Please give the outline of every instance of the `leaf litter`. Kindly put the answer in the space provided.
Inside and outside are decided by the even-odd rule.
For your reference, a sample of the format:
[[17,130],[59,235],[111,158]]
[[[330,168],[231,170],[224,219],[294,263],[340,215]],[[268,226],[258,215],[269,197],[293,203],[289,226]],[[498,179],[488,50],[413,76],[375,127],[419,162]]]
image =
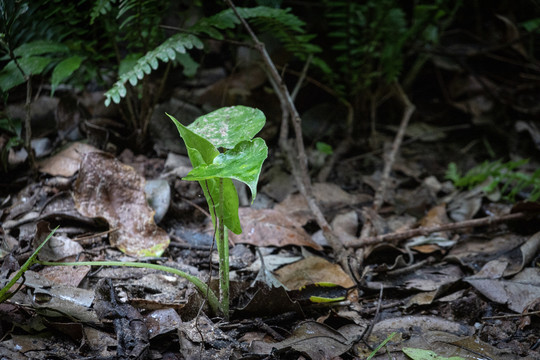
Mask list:
[[[32,306],[41,325],[33,325],[38,332],[43,326],[60,329],[77,324],[80,333],[73,341],[86,341],[90,352],[104,356],[112,353],[98,344],[104,342],[115,348],[118,334],[89,327],[107,318],[95,313],[94,290],[83,290],[100,279],[116,279],[114,288],[124,293],[117,301],[126,301],[137,308],[126,308],[125,319],[141,319],[146,326],[133,331],[147,331],[149,338],[134,338],[143,347],[136,350],[143,354],[147,343],[160,343],[165,338],[174,338],[184,356],[196,354],[226,358],[246,351],[255,356],[302,354],[310,359],[324,359],[339,356],[365,357],[370,351],[360,339],[368,333],[367,343],[377,344],[396,330],[400,335],[384,346],[399,358],[402,347],[430,349],[440,356],[468,356],[472,353],[509,360],[513,351],[502,345],[510,332],[519,331],[530,338],[538,305],[538,270],[529,266],[538,252],[538,234],[520,235],[511,232],[487,239],[480,233],[458,233],[446,230],[412,238],[402,244],[383,244],[362,250],[363,272],[358,279],[351,278],[337,265],[325,259],[325,237],[309,228],[312,218],[302,197],[293,193],[270,209],[242,208],[240,214],[244,233],[231,237],[231,242],[252,252],[257,248],[264,252],[266,277],[253,281],[264,265],[246,261],[234,261],[235,251],[231,251],[232,277],[237,288],[235,313],[230,324],[218,324],[198,311],[205,304],[189,283],[154,272],[125,269],[102,269],[97,277],[89,274],[89,268],[47,268],[27,273],[26,293],[19,292],[13,299],[15,306],[10,312],[16,315],[18,304],[29,303],[21,294],[30,294],[41,302]],[[13,206],[4,210],[8,234],[29,224],[38,216],[21,222],[26,211],[37,213],[48,200],[43,212],[50,223],[65,223],[67,219],[75,220],[73,230],[55,237],[40,256],[54,260],[100,258],[93,255],[129,259],[129,255],[140,256],[139,249],[166,246],[169,237],[153,223],[153,211],[147,204],[144,189],[144,179],[133,170],[107,155],[91,152],[80,157],[81,165],[76,181],[71,183],[75,203],[54,197],[54,192],[34,189],[34,200],[19,210]],[[360,206],[372,197],[368,194],[350,194],[330,183],[315,185],[316,196],[330,216],[344,244],[359,242],[359,230],[365,218]],[[451,223],[446,206],[442,202],[426,211],[425,216],[412,223],[407,213],[380,217],[380,228],[387,231],[405,231],[419,227],[432,227]],[[170,264],[200,275],[208,274],[210,247],[173,243],[166,252],[177,261]],[[140,222],[156,229],[133,249],[119,241],[117,228],[124,226],[122,219],[134,213],[141,214]],[[210,220],[195,207],[191,214],[178,218],[165,215],[162,226],[170,228],[183,224],[184,229],[198,230],[191,219],[198,211],[197,221],[208,224]],[[39,343],[31,345],[24,336],[16,335],[1,346],[8,348],[17,344],[33,355],[50,345]],[[318,285],[328,283],[356,289],[335,301]],[[498,323],[512,320],[488,320],[493,313],[524,315],[505,332],[500,332]],[[61,217],[70,206],[82,212],[79,216]],[[43,167],[50,178],[70,176],[73,172],[60,174]],[[86,244],[100,245],[90,254],[83,254]],[[120,203],[141,207],[136,210],[121,210]],[[476,326],[483,323],[485,336],[480,340]],[[309,301],[314,290],[317,298],[326,298],[325,303]],[[59,313],[70,318],[70,322],[54,320]],[[84,234],[94,236],[91,242],[77,240]],[[308,298],[298,297],[306,287],[310,289]],[[431,315],[414,314],[423,309],[431,309]],[[378,322],[372,318],[380,302]],[[289,323],[289,332],[275,331]],[[469,194],[467,198],[484,196],[478,192]],[[95,217],[104,218],[105,222],[88,221]],[[208,225],[198,227],[209,234]],[[480,313],[488,318],[484,320],[474,315]],[[383,298],[376,295],[382,286]],[[208,337],[209,333],[218,334],[215,339]],[[500,344],[495,348],[485,341]]]
[[[263,173],[259,199],[266,196],[265,208],[241,208],[243,234],[231,237],[231,273],[234,311],[230,323],[210,317],[204,300],[187,281],[146,269],[35,268],[27,272],[24,284],[9,302],[0,305],[4,338],[0,343],[0,354],[9,359],[74,358],[113,358],[121,350],[133,358],[235,358],[364,359],[392,333],[398,332],[372,359],[407,359],[401,349],[420,349],[443,358],[532,359],[539,358],[539,232],[537,211],[530,211],[531,204],[513,206],[500,201],[500,194],[486,194],[482,185],[460,191],[444,180],[442,168],[457,158],[475,158],[462,150],[467,145],[456,140],[427,117],[406,131],[406,139],[417,141],[405,147],[392,169],[390,187],[378,212],[369,211],[381,178],[382,161],[378,156],[347,154],[353,160],[337,163],[329,182],[314,184],[314,195],[344,245],[353,249],[349,270],[337,265],[304,197],[298,193],[288,167],[274,153],[271,168]],[[121,161],[79,143],[41,161],[41,178],[29,187],[3,195],[0,208],[1,236],[18,261],[25,258],[36,245],[32,240],[58,224],[61,229],[41,255],[49,260],[117,259],[128,262],[136,258],[163,263],[212,281],[217,277],[210,232],[200,193],[178,179],[190,170],[183,160],[154,176],[144,177],[126,163],[142,168],[153,160],[124,155]],[[484,121],[497,129],[493,101],[483,94],[479,79],[446,69],[449,73],[449,104],[470,116],[474,125]],[[485,223],[479,228],[447,229],[366,246],[361,245],[363,227],[370,222],[378,235],[449,225],[484,216],[497,216],[522,211],[530,215],[517,223]],[[170,206],[165,208],[157,227],[143,185],[158,176],[171,183]],[[324,282],[353,289],[337,301],[313,302],[296,296],[304,286],[320,298],[331,296],[322,290]],[[264,80],[248,81],[252,69],[235,74],[235,90],[255,97]],[[214,90],[221,82],[202,89],[196,102],[214,107],[223,100],[223,90]],[[533,122],[518,121],[515,130],[533,138],[538,135]],[[2,282],[14,272],[4,254]],[[454,132],[469,138],[470,123]],[[390,142],[393,136],[382,131],[376,136]],[[195,241],[193,234],[204,236],[205,241]],[[167,145],[159,144],[159,150],[167,152]],[[440,58],[433,64],[443,70]],[[484,82],[485,86],[495,87],[494,82]],[[493,203],[500,205],[495,215]]]

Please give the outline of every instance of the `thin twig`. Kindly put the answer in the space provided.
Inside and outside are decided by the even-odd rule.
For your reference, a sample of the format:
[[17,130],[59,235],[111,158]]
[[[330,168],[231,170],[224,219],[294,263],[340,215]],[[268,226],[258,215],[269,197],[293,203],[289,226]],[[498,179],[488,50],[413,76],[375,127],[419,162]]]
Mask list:
[[390,173],[394,163],[397,154],[401,145],[407,126],[412,115],[415,110],[415,106],[410,101],[398,82],[393,85],[398,97],[402,102],[405,108],[399,129],[394,140],[391,151],[390,152],[385,160],[385,164],[382,175],[380,185],[376,192],[373,205],[373,210],[378,211],[382,205],[386,192],[389,180]]
[[358,244],[352,244],[351,248],[358,248],[369,245],[372,245],[385,242],[398,242],[416,236],[425,236],[432,233],[437,232],[457,230],[467,228],[489,225],[502,222],[524,218],[531,215],[530,213],[520,212],[494,217],[486,217],[477,219],[467,220],[459,222],[430,227],[422,227],[402,232],[393,233],[365,238],[360,240]]
[[313,56],[314,55],[310,54],[307,59],[305,63],[301,73],[291,95],[292,99],[295,100],[297,95],[303,84],[307,74],[307,72],[311,63]]
[[264,45],[258,38],[244,18],[240,15],[231,0],[225,0],[242,24],[252,39],[264,62],[272,85],[279,98],[283,110],[286,108],[291,118],[294,131],[295,131],[296,153],[293,158],[291,151],[286,153],[289,158],[291,163],[296,163],[299,169],[295,173],[295,180],[300,191],[305,198],[315,218],[325,237],[332,248],[336,257],[344,269],[348,269],[347,262],[347,254],[343,245],[332,229],[330,225],[325,218],[313,195],[312,186],[307,166],[307,160],[302,133],[301,123],[301,119],[291,96],[286,86],[278,72]]
[[31,144],[32,131],[31,124],[31,76],[23,73],[23,74],[26,79],[26,83],[27,89],[25,106],[25,147],[28,153],[29,164],[34,175],[37,175],[37,166],[34,153]]
[[482,320],[487,320],[506,319],[518,317],[523,317],[533,315],[540,315],[540,311],[533,311],[531,312],[526,312],[519,314],[511,314],[495,316],[483,317]]

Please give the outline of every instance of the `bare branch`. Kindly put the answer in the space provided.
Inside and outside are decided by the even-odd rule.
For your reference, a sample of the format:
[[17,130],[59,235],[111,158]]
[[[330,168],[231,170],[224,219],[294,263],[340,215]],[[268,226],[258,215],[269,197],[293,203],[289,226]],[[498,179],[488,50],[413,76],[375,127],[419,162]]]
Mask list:
[[365,246],[386,242],[397,242],[417,236],[428,235],[435,232],[449,231],[467,228],[482,226],[524,218],[531,215],[530,213],[520,212],[494,217],[487,217],[463,221],[455,223],[445,224],[439,226],[427,227],[422,227],[402,232],[393,233],[365,238],[360,240],[359,244],[352,244],[351,248],[359,248]]
[[[290,116],[295,134],[296,151],[291,151],[291,146],[286,152],[291,164],[297,165],[297,171],[294,172],[296,182],[300,191],[306,199],[311,211],[314,215],[317,222],[328,242],[332,248],[336,257],[343,267],[347,272],[347,256],[345,248],[333,231],[330,225],[325,218],[313,195],[312,186],[308,171],[306,154],[303,139],[301,125],[301,119],[295,105],[292,97],[278,72],[263,43],[260,42],[258,38],[244,18],[239,14],[235,6],[231,0],[225,0],[226,2],[236,15],[252,39],[263,60],[267,70],[270,81],[280,101],[281,105],[283,111],[287,111]],[[286,141],[282,141],[286,147]]]

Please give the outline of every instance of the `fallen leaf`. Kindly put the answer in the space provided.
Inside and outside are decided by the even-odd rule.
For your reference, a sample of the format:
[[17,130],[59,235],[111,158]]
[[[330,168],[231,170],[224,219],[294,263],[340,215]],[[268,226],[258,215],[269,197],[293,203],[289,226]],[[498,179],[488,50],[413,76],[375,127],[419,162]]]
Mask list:
[[525,268],[513,278],[506,280],[501,278],[506,268],[507,263],[495,260],[486,264],[479,274],[463,279],[486,297],[495,302],[501,304],[506,304],[510,310],[521,313],[527,308],[528,304],[540,297],[540,269],[536,268]]
[[83,158],[77,180],[74,187],[73,196],[76,208],[82,214],[89,217],[101,217],[106,219],[111,227],[118,229],[109,235],[111,244],[127,254],[140,257],[145,256],[161,256],[167,247],[170,241],[166,232],[154,223],[154,212],[147,203],[144,188],[145,180],[131,167],[123,164],[106,153],[88,153]]
[[292,264],[284,266],[275,272],[279,280],[289,289],[297,289],[305,285],[323,282],[333,283],[341,286],[345,288],[349,288],[355,285],[348,275],[343,271],[339,265],[330,263],[330,262],[322,258],[313,256],[304,259]]
[[[351,331],[348,328],[342,335],[342,329],[335,330],[326,325],[318,323],[314,321],[306,321],[297,326],[289,338],[277,343],[268,343],[256,340],[251,343],[250,350],[256,354],[277,354],[281,351],[292,349],[308,356],[309,359],[315,360],[334,359],[350,349],[354,343],[354,338],[347,336]],[[354,327],[357,334],[361,334],[361,330],[359,326],[353,325],[345,325],[344,327]]]
[[310,235],[302,228],[302,226],[292,219],[287,217],[281,212],[271,209],[239,208],[239,214],[243,231],[240,235],[231,234],[231,240],[235,243],[245,243],[261,247],[268,246],[274,246],[281,247],[290,245],[303,246],[307,246],[317,250],[322,250],[323,248],[311,239]]
[[54,176],[72,177],[79,169],[80,163],[84,155],[91,152],[99,152],[98,149],[90,145],[78,142],[73,143],[63,150],[56,154],[39,162],[38,166],[41,172]]
[[[372,201],[372,196],[365,194],[350,194],[341,189],[338,185],[330,183],[315,183],[313,186],[313,195],[318,202],[321,208],[331,210],[339,207],[348,206],[360,203]],[[292,217],[302,225],[313,219],[313,215],[303,195],[296,193],[288,196],[280,203],[275,206],[274,209],[282,212],[288,217]]]

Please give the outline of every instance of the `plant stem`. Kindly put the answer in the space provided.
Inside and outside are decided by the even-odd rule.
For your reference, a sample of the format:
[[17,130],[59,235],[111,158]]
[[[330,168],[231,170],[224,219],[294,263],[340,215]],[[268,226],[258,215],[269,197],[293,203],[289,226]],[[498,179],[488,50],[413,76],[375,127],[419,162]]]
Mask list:
[[30,257],[17,272],[11,279],[0,291],[0,303],[1,303],[10,298],[13,294],[6,294],[9,290],[20,278],[29,268],[31,266],[37,262],[37,255],[41,249],[53,235],[59,226],[52,230],[46,238],[36,249]]
[[39,260],[35,262],[47,266],[118,266],[153,269],[171,273],[186,279],[194,284],[203,296],[207,296],[208,302],[214,313],[218,314],[220,311],[220,304],[215,294],[208,287],[205,283],[198,278],[180,270],[166,266],[148,263],[129,262],[111,261],[95,261],[73,262],[59,262],[39,261]]
[[223,182],[223,178],[219,178],[219,197],[218,229],[216,232],[216,241],[218,245],[219,263],[219,279],[220,285],[219,291],[221,307],[224,315],[227,320],[229,317],[229,259],[228,236],[228,230],[224,224],[224,201]]

